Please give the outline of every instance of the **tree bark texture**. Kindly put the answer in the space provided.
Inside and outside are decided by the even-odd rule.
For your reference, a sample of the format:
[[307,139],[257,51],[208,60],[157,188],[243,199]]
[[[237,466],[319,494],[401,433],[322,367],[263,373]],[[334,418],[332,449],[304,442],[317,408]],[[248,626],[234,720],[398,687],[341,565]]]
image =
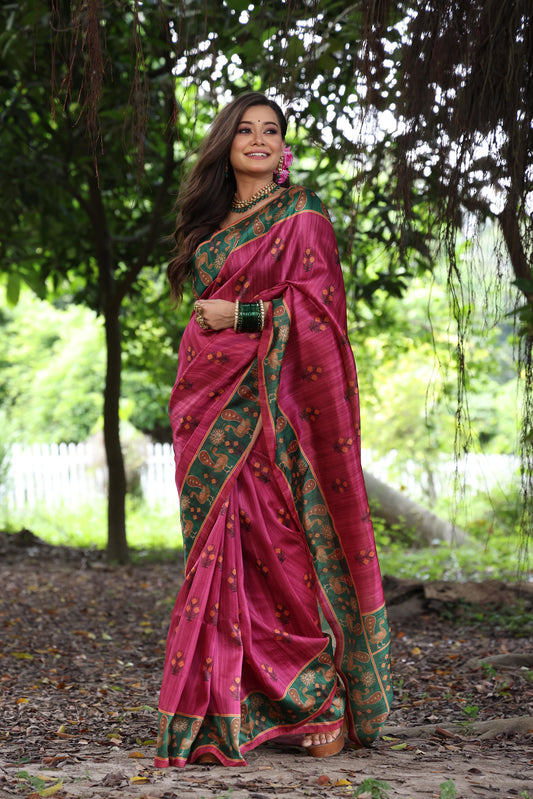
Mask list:
[[126,473],[120,439],[120,429],[119,410],[121,387],[122,349],[120,320],[119,316],[121,304],[114,275],[111,237],[97,175],[93,174],[89,180],[90,198],[90,215],[95,237],[98,268],[98,281],[100,305],[104,313],[106,341],[106,378],[104,392],[104,441],[108,470],[108,511],[107,515],[108,527],[107,556],[109,560],[125,564],[129,559],[126,532],[125,501],[126,497]]
[[126,497],[126,478],[124,461],[120,438],[120,429],[119,408],[121,388],[121,368],[122,364],[121,345],[121,333],[119,315],[119,306],[113,305],[106,312],[105,321],[107,362],[104,395],[104,440],[108,470],[108,511],[107,515],[108,527],[107,554],[108,560],[126,564],[129,560],[129,554],[126,533],[125,501]]

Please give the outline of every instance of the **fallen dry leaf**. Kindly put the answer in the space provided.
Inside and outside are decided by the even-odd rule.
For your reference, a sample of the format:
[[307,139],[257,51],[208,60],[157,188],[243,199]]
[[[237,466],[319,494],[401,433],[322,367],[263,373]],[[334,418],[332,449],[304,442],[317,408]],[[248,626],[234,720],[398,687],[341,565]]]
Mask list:
[[[148,785],[129,778],[153,757],[157,726],[156,706],[164,658],[165,638],[175,594],[183,578],[181,555],[164,562],[136,565],[126,569],[90,568],[99,555],[42,545],[46,555],[33,560],[18,548],[14,556],[0,552],[0,618],[3,630],[1,659],[2,719],[0,730],[3,759],[11,765],[0,771],[0,795],[42,797],[30,781],[25,781],[24,793],[16,773],[26,767],[31,774],[49,766],[58,765],[65,782],[52,799],[107,799],[112,795],[153,799]],[[508,761],[519,776],[531,769],[531,748],[527,734],[504,731],[493,741],[470,736],[467,726],[459,737],[449,732],[449,725],[465,720],[464,708],[475,703],[479,708],[476,721],[492,724],[494,720],[533,715],[533,683],[521,670],[502,676],[471,671],[469,660],[503,652],[520,653],[532,638],[519,637],[504,625],[478,618],[473,626],[467,618],[460,619],[462,608],[443,605],[446,615],[433,610],[392,621],[392,667],[395,695],[386,735],[369,749],[355,750],[351,743],[339,759],[326,763],[331,773],[320,775],[320,766],[298,752],[280,748],[277,756],[269,755],[269,744],[250,754],[248,775],[256,774],[256,794],[317,798],[350,793],[365,777],[376,777],[375,760],[384,760],[385,779],[396,783],[398,760],[407,780],[420,767],[424,776],[438,774],[437,780],[463,773],[484,756],[490,758],[491,781],[499,778],[500,794],[520,793],[524,785],[510,777]],[[237,769],[204,771],[199,782],[190,768],[191,794],[218,799],[238,790]],[[175,770],[158,770],[137,776],[158,782],[158,796],[179,797],[181,783],[188,788],[187,773]],[[394,728],[430,725],[432,738],[417,739],[396,753],[391,747],[404,744]],[[397,797],[439,796],[438,781],[432,781],[433,791],[416,792],[409,783],[394,786]],[[351,785],[332,785],[343,774]],[[57,783],[47,782],[44,788],[53,788]],[[81,782],[68,782],[71,775]],[[457,796],[470,796],[464,789]]]
[[63,784],[63,780],[60,780],[59,782],[46,788],[41,789],[39,792],[39,797],[48,797],[52,796],[62,789]]

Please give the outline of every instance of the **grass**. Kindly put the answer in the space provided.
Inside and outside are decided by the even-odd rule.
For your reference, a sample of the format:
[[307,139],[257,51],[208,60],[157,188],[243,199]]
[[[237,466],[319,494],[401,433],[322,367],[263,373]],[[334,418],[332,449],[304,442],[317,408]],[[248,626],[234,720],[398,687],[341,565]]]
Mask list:
[[[392,789],[388,782],[370,777],[366,779],[350,793],[352,797],[365,797],[365,799],[390,799],[390,792]],[[453,780],[450,779],[440,784],[440,789],[439,799],[456,799],[456,789]]]
[[360,785],[356,787],[352,795],[354,799],[363,795],[369,799],[389,799],[389,791],[391,790],[391,786],[385,781],[373,778],[366,778]]
[[[376,540],[382,573],[402,578],[460,580],[502,579],[513,581],[525,576],[525,565],[521,556],[519,535],[510,531],[494,531],[490,533],[474,525],[469,531],[471,538],[468,543],[458,546],[437,542],[430,546],[416,548],[399,530],[398,535],[383,530],[376,524]],[[2,529],[15,532],[25,527],[47,543],[83,548],[105,549],[107,533],[107,509],[105,500],[79,506],[61,505],[53,510],[42,505],[22,511],[14,511],[2,520]],[[182,548],[182,541],[177,510],[150,507],[138,500],[129,498],[127,504],[127,536],[134,560],[156,560],[166,558],[168,554]]]
[[[3,522],[3,529],[14,532],[23,528],[31,530],[36,536],[50,544],[84,548],[104,549],[106,545],[107,531],[107,506],[105,500],[80,506],[60,505],[53,510],[42,505],[38,505],[23,511],[13,511]],[[134,500],[127,500],[127,535],[129,545],[141,556],[146,552],[146,558],[159,551],[163,557],[168,550],[182,549],[182,541],[177,510],[173,512],[159,508],[153,508]]]
[[379,518],[375,520],[376,541],[383,573],[403,578],[416,578],[424,580],[445,579],[461,581],[493,578],[513,581],[527,577],[527,540],[523,527],[522,509],[523,504],[517,488],[509,492],[495,491],[490,495],[484,492],[469,495],[468,500],[457,504],[452,496],[442,497],[434,511],[441,519],[453,519],[454,524],[466,533],[467,541],[460,546],[436,540],[430,546],[418,547],[414,533],[400,524],[386,530]]
[[487,542],[474,539],[470,542],[460,546],[456,546],[441,542],[421,548],[406,548],[405,544],[389,541],[380,545],[380,537],[377,531],[376,540],[378,553],[383,574],[389,574],[401,578],[413,578],[430,581],[436,579],[461,581],[487,579],[502,579],[513,581],[523,577],[524,565],[521,560],[519,540],[515,537],[495,536]]

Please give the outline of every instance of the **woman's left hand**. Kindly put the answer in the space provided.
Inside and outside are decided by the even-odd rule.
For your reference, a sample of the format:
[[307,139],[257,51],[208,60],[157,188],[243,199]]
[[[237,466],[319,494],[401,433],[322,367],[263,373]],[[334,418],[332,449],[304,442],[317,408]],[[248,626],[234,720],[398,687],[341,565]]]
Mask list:
[[195,309],[197,322],[199,318],[203,320],[208,329],[216,331],[222,330],[228,328],[233,328],[234,324],[235,306],[234,302],[218,299],[211,300],[198,300],[195,304]]

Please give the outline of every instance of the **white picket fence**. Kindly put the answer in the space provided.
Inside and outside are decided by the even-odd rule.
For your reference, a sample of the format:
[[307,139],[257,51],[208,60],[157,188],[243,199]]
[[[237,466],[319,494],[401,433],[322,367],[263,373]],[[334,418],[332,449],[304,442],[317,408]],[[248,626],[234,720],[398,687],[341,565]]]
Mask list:
[[[0,488],[0,497],[8,508],[23,508],[40,503],[52,508],[61,504],[80,505],[106,497],[107,483],[107,469],[102,460],[102,452],[94,443],[64,444],[37,444],[30,446],[11,446],[7,480]],[[467,491],[482,491],[519,482],[517,457],[505,455],[471,455],[457,463],[452,458],[440,465],[434,478],[435,487],[439,493],[446,492],[450,495],[454,492],[454,475],[456,470]],[[147,505],[171,511],[177,510],[177,497],[173,449],[171,445],[146,442],[140,456],[140,482],[143,498]],[[389,458],[373,459],[371,453],[363,451],[363,466],[380,479],[399,489],[403,488],[414,501],[422,500],[424,479],[417,464],[409,461],[402,463],[398,479],[398,453],[391,453]]]
[[[21,508],[41,503],[51,507],[63,504],[83,504],[107,496],[107,467],[102,463],[101,450],[92,443],[62,444],[35,444],[30,446],[12,445],[9,456],[7,480],[3,488],[4,500],[8,508]],[[143,499],[150,505],[172,510],[177,508],[177,498],[173,449],[170,444],[147,443],[140,470],[140,481]]]

